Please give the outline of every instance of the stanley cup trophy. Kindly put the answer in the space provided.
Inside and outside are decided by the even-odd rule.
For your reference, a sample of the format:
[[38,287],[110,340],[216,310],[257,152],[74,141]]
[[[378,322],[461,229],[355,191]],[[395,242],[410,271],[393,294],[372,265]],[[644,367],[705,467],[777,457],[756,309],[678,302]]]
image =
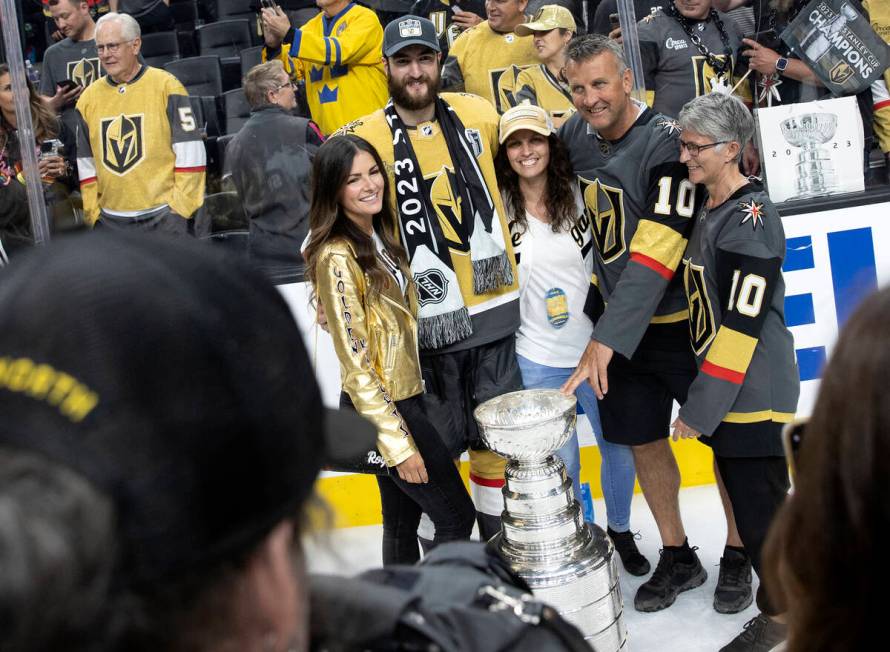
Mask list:
[[563,462],[554,454],[570,437],[576,421],[576,399],[555,390],[525,390],[502,395],[480,405],[474,413],[483,440],[490,449],[508,460],[503,491],[505,507],[502,517],[502,532],[491,539],[510,565],[530,586],[539,599],[554,606],[562,616],[577,627],[597,652],[627,651],[618,569],[612,544],[601,528],[585,522]]
[[829,151],[818,146],[827,142],[834,136],[837,126],[837,115],[830,113],[809,113],[783,120],[780,125],[783,136],[789,144],[801,148],[796,166],[796,192],[792,198],[803,198],[828,194],[836,188],[836,178],[834,168]]

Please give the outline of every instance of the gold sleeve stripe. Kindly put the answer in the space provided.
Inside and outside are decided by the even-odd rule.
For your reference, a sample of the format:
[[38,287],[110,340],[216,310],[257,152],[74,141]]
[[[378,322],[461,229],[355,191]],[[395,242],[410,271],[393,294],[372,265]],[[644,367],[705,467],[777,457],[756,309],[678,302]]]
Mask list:
[[661,266],[672,272],[676,270],[679,264],[687,243],[686,239],[679,233],[669,226],[649,219],[641,219],[639,223],[630,245],[631,256],[639,258],[641,256],[657,262]]
[[688,310],[683,310],[674,313],[663,315],[655,315],[650,321],[651,324],[660,324],[675,323],[687,320],[689,316],[688,314]]
[[719,329],[706,355],[706,361],[712,365],[744,375],[753,356],[757,342],[757,339],[723,325]]
[[468,453],[470,460],[470,474],[476,484],[484,486],[494,486],[498,487],[503,486],[506,460],[490,451],[472,450]]
[[729,423],[743,424],[770,421],[780,423],[790,423],[794,418],[794,413],[780,412],[769,410],[762,410],[762,411],[742,413],[740,412],[728,412],[722,422]]

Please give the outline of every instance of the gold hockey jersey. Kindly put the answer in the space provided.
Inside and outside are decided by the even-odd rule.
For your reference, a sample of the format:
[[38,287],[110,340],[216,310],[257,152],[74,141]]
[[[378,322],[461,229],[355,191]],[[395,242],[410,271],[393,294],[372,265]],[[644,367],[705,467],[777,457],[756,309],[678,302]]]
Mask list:
[[350,3],[336,16],[329,18],[323,13],[319,13],[301,28],[290,31],[281,50],[272,52],[264,48],[263,59],[280,58],[294,75],[305,80],[307,100],[311,117],[326,135],[347,123],[383,106],[388,98],[387,84],[382,61],[383,30],[375,13],[369,9]]
[[136,216],[166,205],[182,217],[189,217],[202,205],[204,196],[206,155],[200,131],[193,114],[186,90],[178,80],[166,71],[144,66],[131,82],[117,84],[107,75],[84,90],[76,106],[78,115],[77,160],[86,222],[93,225],[100,216],[100,210],[119,217]]
[[[472,264],[468,241],[464,241],[451,223],[459,223],[463,218],[459,196],[455,191],[455,173],[444,135],[436,119],[408,128],[409,138],[420,168],[423,192],[427,193],[449,245],[452,263],[459,279],[472,278]],[[497,184],[494,161],[498,148],[498,117],[488,102],[474,95],[443,92],[440,97],[453,108],[463,125],[496,208],[504,234],[510,234],[505,212]],[[518,326],[518,285],[515,279],[512,285],[478,295],[473,292],[472,283],[460,285],[463,299],[473,319],[473,336],[452,346],[459,348],[468,348],[513,334]],[[342,127],[341,133],[352,133],[365,139],[375,147],[386,167],[391,189],[395,187],[393,137],[382,109]],[[510,262],[515,261],[509,235],[504,242]],[[390,200],[393,212],[397,214],[396,193],[391,191]],[[519,278],[514,267],[514,279]]]
[[[874,129],[883,153],[890,153],[890,89],[890,68],[886,68],[882,77],[872,86],[874,118]],[[869,14],[871,24],[876,33],[886,42],[890,44],[890,3],[885,0],[864,0],[863,6]]]
[[516,91],[514,95],[514,105],[526,102],[539,106],[547,111],[553,120],[556,127],[560,126],[575,110],[569,89],[554,76],[543,63],[523,69],[516,78]]
[[500,114],[512,106],[517,76],[521,70],[539,63],[531,36],[522,37],[512,32],[502,33],[494,31],[486,20],[462,33],[455,41],[451,48],[442,73],[443,87],[447,89],[462,90],[488,99]]

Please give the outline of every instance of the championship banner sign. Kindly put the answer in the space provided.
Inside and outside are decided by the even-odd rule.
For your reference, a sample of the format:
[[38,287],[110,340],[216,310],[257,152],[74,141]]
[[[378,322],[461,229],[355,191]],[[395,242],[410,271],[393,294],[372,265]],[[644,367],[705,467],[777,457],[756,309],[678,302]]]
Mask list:
[[856,94],[867,88],[880,77],[890,61],[890,48],[874,31],[867,18],[860,13],[852,1],[838,0],[812,0],[797,16],[781,34],[781,38],[814,72],[834,95]]

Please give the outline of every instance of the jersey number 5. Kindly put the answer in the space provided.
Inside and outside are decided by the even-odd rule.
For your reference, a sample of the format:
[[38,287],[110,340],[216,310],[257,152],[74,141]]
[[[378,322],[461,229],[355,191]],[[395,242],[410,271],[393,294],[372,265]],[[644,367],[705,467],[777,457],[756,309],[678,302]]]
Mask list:
[[178,110],[180,125],[183,131],[190,132],[196,128],[196,124],[192,109],[191,107],[180,107]]
[[658,198],[653,210],[656,214],[668,216],[672,214],[672,204],[676,214],[682,217],[690,218],[694,212],[695,192],[695,186],[687,179],[682,179],[676,188],[676,196],[672,197],[672,190],[674,178],[669,176],[663,176],[658,181],[659,191]]

